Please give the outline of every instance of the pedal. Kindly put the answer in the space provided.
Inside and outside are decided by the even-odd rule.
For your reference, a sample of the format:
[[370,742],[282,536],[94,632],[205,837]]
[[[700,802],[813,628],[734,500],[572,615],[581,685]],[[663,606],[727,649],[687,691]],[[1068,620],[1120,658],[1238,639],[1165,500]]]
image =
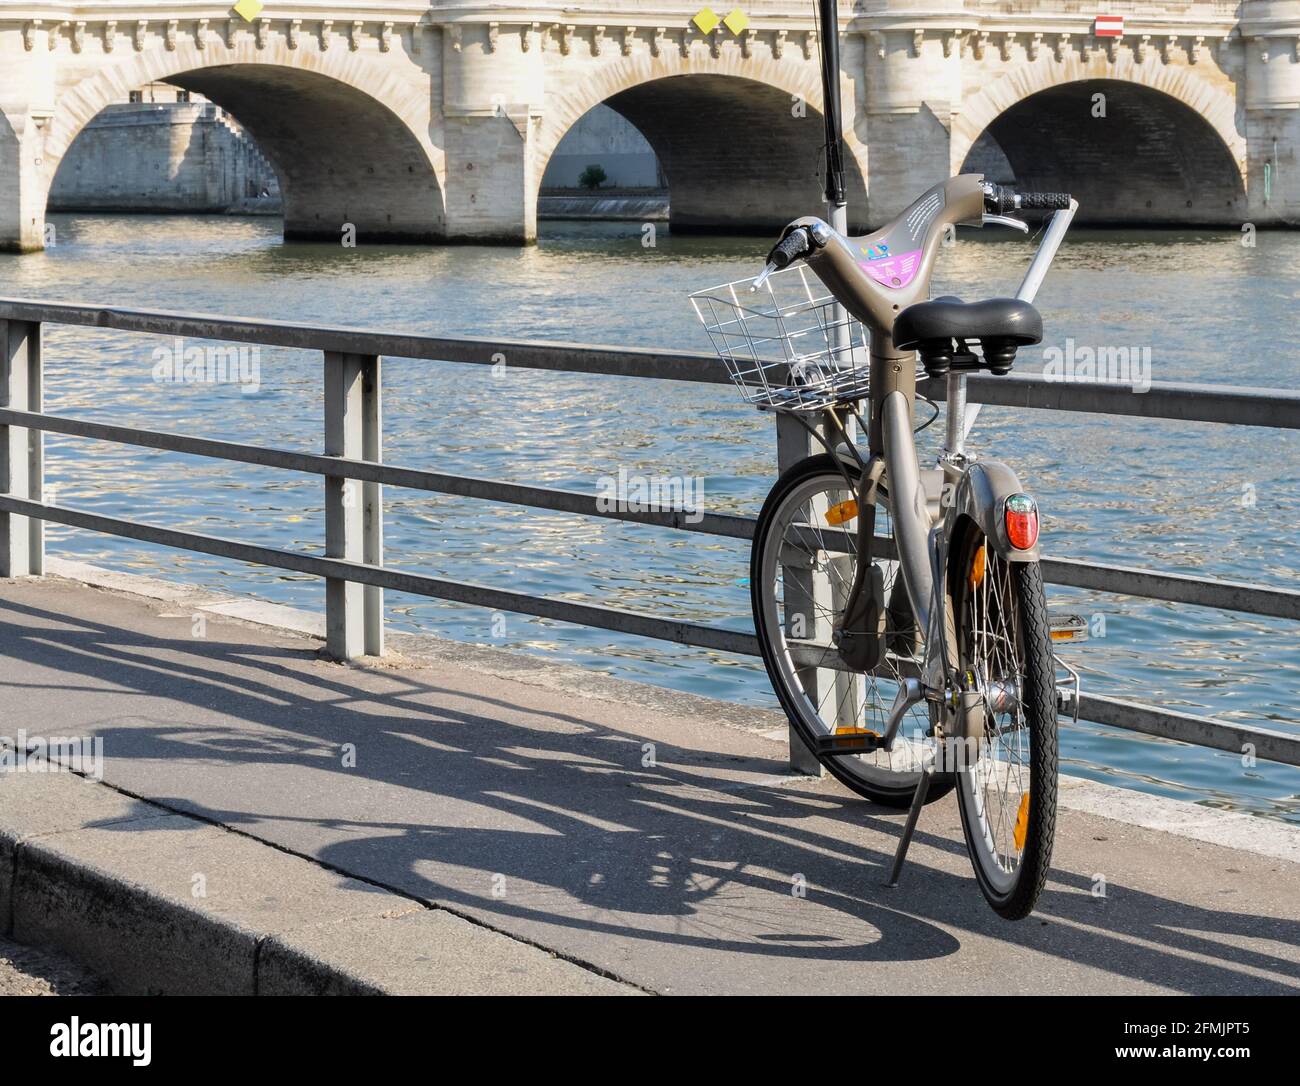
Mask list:
[[1048,618],[1050,636],[1052,643],[1081,642],[1090,640],[1088,623],[1085,617],[1075,614],[1049,613]]
[[[1060,656],[1054,652],[1053,659],[1056,668],[1065,672],[1065,676],[1056,678],[1055,686],[1057,713],[1069,713],[1076,726],[1079,720],[1082,685],[1080,673]],[[1086,618],[1081,615],[1049,612],[1048,619],[1050,639],[1053,645],[1089,641],[1089,627]]]
[[881,738],[880,734],[870,729],[850,727],[837,727],[834,733],[817,737],[815,753],[828,756],[870,753],[879,748]]
[[1054,654],[1053,661],[1055,668],[1065,672],[1065,677],[1056,677],[1055,688],[1057,713],[1070,712],[1074,724],[1079,724],[1082,689],[1082,682],[1080,672],[1059,656]]

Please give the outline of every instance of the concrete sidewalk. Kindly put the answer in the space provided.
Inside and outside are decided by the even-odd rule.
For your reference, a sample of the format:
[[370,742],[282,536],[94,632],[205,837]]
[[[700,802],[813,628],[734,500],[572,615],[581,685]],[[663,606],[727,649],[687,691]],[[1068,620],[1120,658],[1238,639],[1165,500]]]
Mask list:
[[[508,653],[413,637],[393,639],[398,654],[370,668],[325,663],[306,633],[253,623],[251,618],[311,629],[301,614],[134,578],[107,578],[126,592],[52,578],[0,583],[0,735],[103,737],[104,784],[62,775],[0,774],[0,918],[19,941],[57,946],[129,991],[516,991],[710,993],[1274,993],[1300,990],[1300,829],[1066,779],[1053,872],[1034,918],[1011,925],[988,910],[971,875],[952,796],[925,810],[900,889],[882,885],[903,817],[858,800],[834,782],[787,775],[783,721],[770,714],[615,680]],[[102,574],[61,563],[63,572],[103,580]]]

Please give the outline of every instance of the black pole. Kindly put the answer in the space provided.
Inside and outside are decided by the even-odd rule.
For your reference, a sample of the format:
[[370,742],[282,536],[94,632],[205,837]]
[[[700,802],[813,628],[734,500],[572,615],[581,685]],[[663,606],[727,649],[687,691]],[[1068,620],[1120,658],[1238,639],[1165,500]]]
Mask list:
[[826,146],[825,150],[826,158],[825,196],[828,203],[833,206],[842,205],[845,201],[842,155],[842,118],[839,88],[839,49],[837,0],[818,0],[819,35],[821,59]]

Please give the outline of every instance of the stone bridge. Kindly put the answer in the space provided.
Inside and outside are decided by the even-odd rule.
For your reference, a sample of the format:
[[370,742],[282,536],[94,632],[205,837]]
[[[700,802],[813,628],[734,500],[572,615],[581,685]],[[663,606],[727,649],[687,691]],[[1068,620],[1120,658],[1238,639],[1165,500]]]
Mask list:
[[[43,247],[46,197],[60,162],[83,127],[106,105],[153,80],[200,92],[229,111],[255,138],[281,178],[287,238],[336,238],[349,222],[361,241],[528,240],[535,238],[537,191],[548,159],[569,127],[594,105],[606,103],[634,123],[654,147],[669,182],[674,230],[766,231],[818,207],[821,88],[811,4],[753,0],[725,22],[693,21],[704,4],[627,0],[561,5],[270,0],[250,20],[203,0],[23,4],[0,9],[0,247],[27,250]],[[1082,203],[1081,221],[1120,223],[1276,224],[1300,221],[1300,180],[1294,156],[1300,129],[1300,0],[1207,0],[1161,5],[1113,0],[1107,10],[1125,17],[1122,37],[1097,37],[1092,6],[1068,0],[845,0],[841,79],[852,221],[881,224],[933,181],[990,157],[1025,186],[1072,190]]]

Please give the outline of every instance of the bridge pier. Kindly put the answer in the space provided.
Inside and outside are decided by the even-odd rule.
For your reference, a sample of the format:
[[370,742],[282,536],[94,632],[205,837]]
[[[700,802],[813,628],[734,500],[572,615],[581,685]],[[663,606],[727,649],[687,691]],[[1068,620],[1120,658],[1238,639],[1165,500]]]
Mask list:
[[9,63],[8,57],[0,68],[0,251],[25,252],[42,250],[45,244],[45,206],[49,179],[42,168],[46,133],[53,110],[54,95],[47,64],[40,66],[33,63]]
[[959,109],[962,86],[962,62],[959,49],[946,49],[939,37],[917,39],[909,32],[878,32],[868,36],[865,63],[865,109],[867,113],[869,221],[874,229],[896,218],[926,188],[954,172],[950,159],[952,115]]
[[36,176],[35,157],[30,141],[22,138],[26,118],[22,119],[15,126],[4,114],[0,114],[0,252],[30,252],[42,250],[45,244],[45,189]]
[[1300,223],[1300,174],[1296,151],[1300,138],[1300,30],[1300,4],[1282,2],[1252,4],[1252,14],[1262,22],[1271,21],[1260,29],[1287,29],[1285,36],[1254,36],[1245,41],[1245,107],[1247,142],[1247,204],[1251,220],[1262,223]]
[[536,241],[536,200],[529,197],[528,177],[532,148],[527,106],[501,107],[499,111],[493,108],[470,110],[463,107],[447,112],[444,122],[448,177],[446,193],[447,240],[520,244]]
[[545,60],[543,47],[526,33],[498,34],[494,25],[450,26],[442,35],[442,110],[446,168],[447,238],[454,240],[527,244],[536,240],[536,199],[530,187],[537,125],[545,97]]
[[1300,225],[1300,159],[1295,150],[1300,143],[1300,109],[1293,107],[1289,109],[1273,109],[1252,113],[1248,141],[1248,183],[1247,190],[1248,220],[1262,225]]

